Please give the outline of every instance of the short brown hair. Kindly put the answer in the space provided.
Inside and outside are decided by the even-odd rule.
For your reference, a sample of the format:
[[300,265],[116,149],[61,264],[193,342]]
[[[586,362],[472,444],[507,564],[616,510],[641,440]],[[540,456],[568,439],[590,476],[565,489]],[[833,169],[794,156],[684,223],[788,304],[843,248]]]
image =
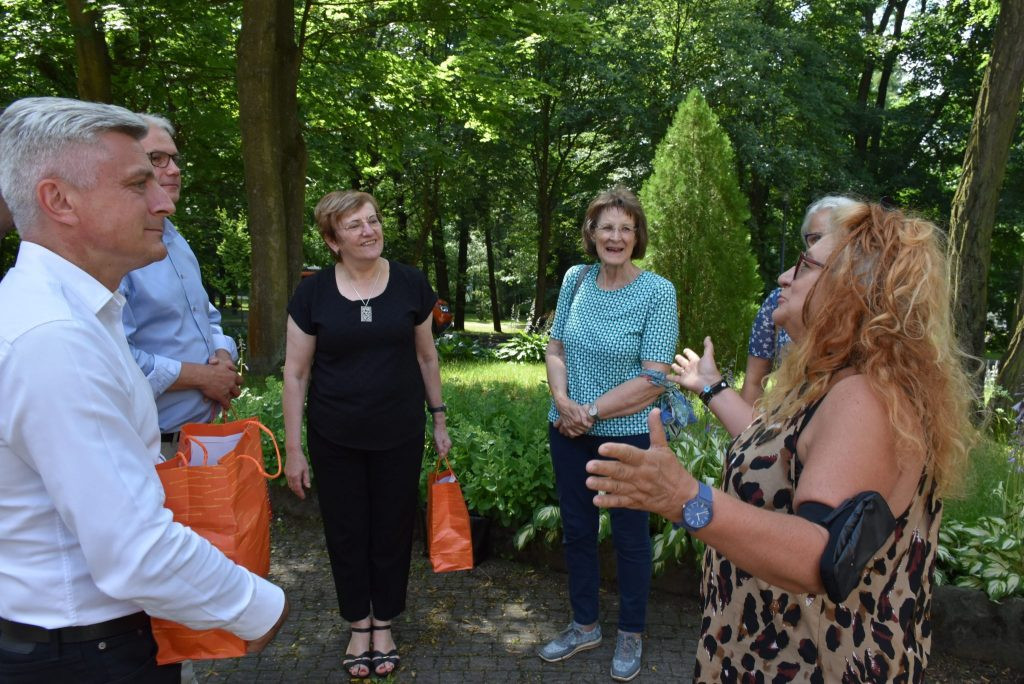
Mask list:
[[581,230],[584,248],[587,255],[593,257],[597,256],[596,246],[593,235],[602,212],[606,209],[613,208],[619,208],[631,217],[635,224],[636,241],[630,259],[639,259],[645,256],[648,239],[647,223],[645,214],[637,197],[629,190],[622,186],[616,186],[599,194],[588,206]]
[[320,235],[324,240],[336,261],[341,262],[341,255],[334,251],[327,242],[327,236],[335,237],[334,220],[358,209],[369,202],[379,215],[379,206],[375,198],[369,193],[353,190],[337,190],[329,193],[319,200],[314,210],[314,216]]

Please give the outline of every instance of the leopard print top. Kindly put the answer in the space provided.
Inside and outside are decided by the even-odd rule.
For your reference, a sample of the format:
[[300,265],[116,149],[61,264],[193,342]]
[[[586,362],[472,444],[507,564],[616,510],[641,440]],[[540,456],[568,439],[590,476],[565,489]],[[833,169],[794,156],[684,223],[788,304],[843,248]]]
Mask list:
[[[702,585],[703,615],[694,682],[922,682],[931,642],[930,611],[941,507],[930,471],[924,471],[910,506],[897,520],[896,529],[864,571],[859,587],[840,605],[821,595],[792,593],[751,576],[709,547],[705,553]],[[784,423],[765,425],[759,418],[734,440],[727,453],[723,481],[723,491],[764,510],[793,513],[793,497],[803,468],[796,447],[798,437],[820,404],[820,400]]]

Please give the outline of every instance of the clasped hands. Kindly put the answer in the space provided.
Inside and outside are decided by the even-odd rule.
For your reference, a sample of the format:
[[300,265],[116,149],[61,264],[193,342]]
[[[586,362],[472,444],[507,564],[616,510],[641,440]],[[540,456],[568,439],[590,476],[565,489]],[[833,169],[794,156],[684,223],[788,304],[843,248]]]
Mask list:
[[[675,453],[669,448],[660,415],[660,410],[654,408],[648,417],[651,445],[647,450],[619,443],[607,443],[599,446],[599,453],[611,460],[590,460],[585,468],[590,475],[586,481],[587,487],[598,492],[593,500],[595,505],[604,508],[628,508],[653,512],[675,523],[681,522],[683,505],[697,495],[698,482],[679,461]],[[705,386],[719,381],[722,377],[714,361],[713,348],[710,338],[704,338],[704,355],[699,357],[689,347],[676,357],[667,379],[697,393]]]
[[560,417],[552,424],[564,437],[574,438],[585,434],[594,426],[595,420],[588,412],[586,405],[582,405],[568,398],[555,402]]
[[205,368],[205,380],[201,389],[202,393],[211,401],[221,406],[226,411],[230,409],[231,400],[240,395],[240,388],[242,384],[242,377],[228,352],[223,349],[219,349],[210,358]]

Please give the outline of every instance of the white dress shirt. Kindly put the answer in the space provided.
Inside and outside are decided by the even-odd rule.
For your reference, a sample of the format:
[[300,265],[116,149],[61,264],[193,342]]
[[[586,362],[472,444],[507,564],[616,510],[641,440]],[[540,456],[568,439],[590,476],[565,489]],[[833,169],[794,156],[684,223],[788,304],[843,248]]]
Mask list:
[[53,252],[30,242],[22,242],[15,267],[0,282],[0,617],[47,628],[93,624],[140,611],[200,629],[222,627],[249,641],[266,633],[280,616],[285,598],[281,589],[233,563],[204,539],[172,520],[154,465],[159,459],[159,434],[152,390],[130,353],[121,324],[123,298]]

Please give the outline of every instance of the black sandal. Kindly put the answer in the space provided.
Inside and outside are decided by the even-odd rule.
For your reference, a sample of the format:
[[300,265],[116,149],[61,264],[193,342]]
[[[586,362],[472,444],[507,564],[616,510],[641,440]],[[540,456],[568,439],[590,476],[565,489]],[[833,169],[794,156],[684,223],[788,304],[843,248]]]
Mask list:
[[[367,679],[374,673],[373,662],[373,656],[375,652],[368,650],[358,655],[346,653],[342,661],[342,665],[346,670],[350,678],[361,679]],[[364,633],[371,632],[371,627],[362,628],[352,627],[350,632]],[[365,675],[357,674],[358,670],[365,667],[367,671]]]
[[[372,670],[377,677],[384,678],[391,676],[397,671],[400,665],[400,658],[397,648],[395,648],[386,653],[374,649],[371,654]],[[390,630],[393,625],[390,624],[386,625],[372,625],[370,629],[375,631]],[[382,673],[378,671],[379,667],[389,663],[393,665],[390,671]]]

